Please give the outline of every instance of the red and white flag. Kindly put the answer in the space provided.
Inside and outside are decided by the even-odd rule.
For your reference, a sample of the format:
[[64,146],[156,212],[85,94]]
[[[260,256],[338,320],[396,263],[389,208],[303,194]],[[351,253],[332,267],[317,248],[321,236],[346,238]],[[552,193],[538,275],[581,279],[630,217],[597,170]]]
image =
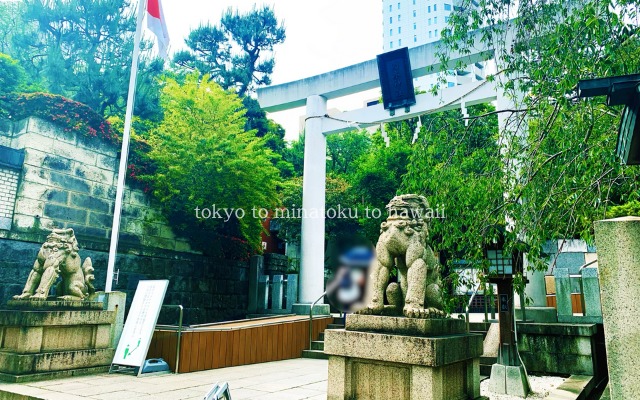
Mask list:
[[154,33],[158,40],[159,52],[159,56],[163,58],[167,58],[167,52],[169,45],[169,37],[167,29],[166,22],[160,0],[147,0],[147,27]]

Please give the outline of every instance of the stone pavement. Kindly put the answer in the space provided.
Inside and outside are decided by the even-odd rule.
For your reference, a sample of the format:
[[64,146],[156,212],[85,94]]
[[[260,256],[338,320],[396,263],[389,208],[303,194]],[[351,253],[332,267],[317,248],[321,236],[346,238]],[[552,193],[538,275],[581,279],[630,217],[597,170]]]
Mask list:
[[169,374],[137,378],[133,376],[117,374],[106,374],[20,384],[0,384],[0,399],[11,398],[2,392],[16,393],[26,395],[25,399],[64,400],[85,400],[89,399],[104,400],[124,400],[128,399],[145,400],[161,400],[202,399],[209,389],[217,382],[228,382],[233,400],[254,399],[293,400],[306,399],[317,400],[326,400],[327,382],[327,360],[299,359],[288,360],[219,369],[177,375]]

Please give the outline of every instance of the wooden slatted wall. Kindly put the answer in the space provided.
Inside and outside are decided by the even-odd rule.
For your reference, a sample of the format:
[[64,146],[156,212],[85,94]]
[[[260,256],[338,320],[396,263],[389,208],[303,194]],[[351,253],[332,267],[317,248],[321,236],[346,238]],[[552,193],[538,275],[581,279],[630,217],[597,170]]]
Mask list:
[[[296,358],[301,357],[303,350],[308,349],[309,327],[309,320],[298,321],[226,330],[212,330],[186,331],[182,333],[179,372],[185,373],[234,366]],[[175,331],[159,331],[155,332],[149,349],[148,358],[163,358],[169,365],[172,371],[175,370],[177,335]],[[317,340],[319,336],[334,319],[331,317],[313,319],[313,339]]]

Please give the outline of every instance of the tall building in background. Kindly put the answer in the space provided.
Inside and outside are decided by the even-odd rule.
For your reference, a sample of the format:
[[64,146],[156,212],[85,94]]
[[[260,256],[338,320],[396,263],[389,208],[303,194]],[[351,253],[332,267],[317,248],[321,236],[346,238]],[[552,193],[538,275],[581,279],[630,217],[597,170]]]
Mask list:
[[[405,47],[414,47],[440,40],[442,30],[446,28],[451,14],[458,8],[459,0],[383,0],[383,52]],[[485,69],[483,64],[477,63],[462,70],[448,71],[447,76],[447,86],[453,86],[485,78]],[[419,80],[418,86],[425,85],[429,86],[436,83],[436,77],[428,77]],[[429,87],[422,87],[423,90]]]

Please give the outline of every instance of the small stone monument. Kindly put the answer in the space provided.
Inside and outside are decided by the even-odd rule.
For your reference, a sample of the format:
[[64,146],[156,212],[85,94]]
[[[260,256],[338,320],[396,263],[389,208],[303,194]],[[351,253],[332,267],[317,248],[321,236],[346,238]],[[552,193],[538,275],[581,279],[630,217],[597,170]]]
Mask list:
[[[479,374],[479,358],[483,352],[483,339],[481,335],[467,333],[465,321],[447,318],[442,308],[439,267],[429,243],[428,224],[432,212],[423,196],[409,194],[395,197],[387,206],[389,217],[381,226],[381,235],[376,247],[376,258],[371,266],[368,305],[359,312],[346,317],[345,329],[325,331],[325,353],[329,355],[328,400],[355,399],[442,400],[473,399],[480,397]],[[398,272],[398,282],[389,283],[389,274],[394,265]]]
[[[96,293],[93,284],[93,268],[89,257],[82,264],[76,238],[73,229],[57,229],[50,234],[37,255],[23,292],[7,303],[7,308],[0,311],[0,380],[19,382],[48,379],[107,371],[114,355],[115,339],[123,322],[125,299],[124,293]],[[49,297],[51,287],[55,287],[57,296]]]

